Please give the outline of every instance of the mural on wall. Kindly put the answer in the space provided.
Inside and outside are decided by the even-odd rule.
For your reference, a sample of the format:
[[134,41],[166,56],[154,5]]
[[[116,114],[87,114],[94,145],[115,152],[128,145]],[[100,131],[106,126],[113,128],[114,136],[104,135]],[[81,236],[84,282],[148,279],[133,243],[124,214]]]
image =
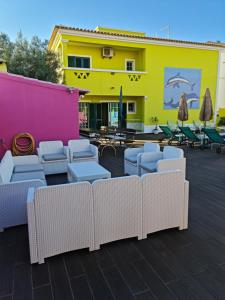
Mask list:
[[165,68],[164,71],[164,109],[177,109],[179,105],[179,101],[181,94],[185,93],[187,101],[188,108],[193,109],[198,109],[200,105],[200,93],[201,73],[200,69],[176,68]]

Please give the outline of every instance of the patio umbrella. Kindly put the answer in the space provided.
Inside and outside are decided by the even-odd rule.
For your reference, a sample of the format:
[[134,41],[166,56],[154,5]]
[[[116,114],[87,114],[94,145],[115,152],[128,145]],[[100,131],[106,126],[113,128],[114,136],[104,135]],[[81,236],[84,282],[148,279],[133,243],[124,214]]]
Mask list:
[[183,122],[188,120],[188,110],[186,98],[186,94],[184,94],[186,93],[182,94],[179,102],[178,115],[178,120],[182,121],[182,128],[183,126]]
[[122,85],[120,88],[119,104],[119,109],[118,122],[119,128],[122,129],[123,121],[123,104],[122,100],[123,102],[123,98]]
[[204,127],[206,126],[206,122],[211,120],[213,116],[213,112],[212,101],[209,88],[207,88],[205,94],[203,98],[203,101],[200,112],[199,119],[204,122]]

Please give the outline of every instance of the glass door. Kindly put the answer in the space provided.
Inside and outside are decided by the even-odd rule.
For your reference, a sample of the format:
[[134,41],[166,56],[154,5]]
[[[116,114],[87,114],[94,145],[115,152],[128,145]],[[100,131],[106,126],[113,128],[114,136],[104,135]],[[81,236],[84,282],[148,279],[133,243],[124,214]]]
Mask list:
[[89,128],[89,103],[84,103],[80,102],[79,105],[79,124],[80,128]]
[[118,103],[108,103],[108,120],[109,120],[108,122],[110,127],[118,127],[118,110],[119,106]]

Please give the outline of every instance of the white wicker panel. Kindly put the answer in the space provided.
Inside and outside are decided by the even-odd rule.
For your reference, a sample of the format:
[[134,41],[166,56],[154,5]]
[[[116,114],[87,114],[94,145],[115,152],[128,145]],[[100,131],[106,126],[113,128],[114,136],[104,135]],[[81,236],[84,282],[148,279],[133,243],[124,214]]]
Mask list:
[[5,184],[0,184],[0,229],[3,229],[9,227],[28,223],[27,222],[27,210],[26,205],[28,189],[31,187],[37,188],[38,187],[46,185],[43,181],[39,180],[26,180],[28,181],[23,181]]
[[183,175],[181,171],[167,171],[169,172],[147,174],[142,176],[143,196],[143,238],[145,238],[149,232],[150,233],[169,228],[183,226],[185,197],[184,192],[184,184]]
[[89,247],[92,249],[94,248],[94,236],[93,213],[93,200],[91,184],[87,182],[78,183],[48,187],[36,190],[35,197],[36,224],[37,228],[38,252],[38,260],[40,263],[44,261],[44,258],[68,251]]
[[115,178],[95,181],[93,184],[94,204],[95,241],[95,249],[98,249],[101,244],[121,239],[138,236],[140,240],[142,236],[142,195],[141,182],[138,176]]
[[28,227],[29,243],[30,255],[30,259],[31,263],[35,263],[38,262],[38,257],[37,240],[36,221],[35,213],[34,200],[34,188],[30,188],[28,191],[27,202],[27,207]]
[[180,230],[189,228],[188,227],[188,216],[189,200],[189,183],[186,179],[185,181],[184,192],[185,193],[184,197],[185,197],[184,201],[183,212],[183,226],[180,226]]

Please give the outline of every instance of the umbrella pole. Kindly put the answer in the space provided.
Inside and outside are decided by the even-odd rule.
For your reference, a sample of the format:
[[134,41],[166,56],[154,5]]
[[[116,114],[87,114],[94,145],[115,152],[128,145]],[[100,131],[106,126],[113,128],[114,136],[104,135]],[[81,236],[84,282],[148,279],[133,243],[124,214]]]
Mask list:
[[[203,146],[205,149],[205,131],[204,131],[203,138]],[[206,128],[206,121],[204,121],[204,129]]]

